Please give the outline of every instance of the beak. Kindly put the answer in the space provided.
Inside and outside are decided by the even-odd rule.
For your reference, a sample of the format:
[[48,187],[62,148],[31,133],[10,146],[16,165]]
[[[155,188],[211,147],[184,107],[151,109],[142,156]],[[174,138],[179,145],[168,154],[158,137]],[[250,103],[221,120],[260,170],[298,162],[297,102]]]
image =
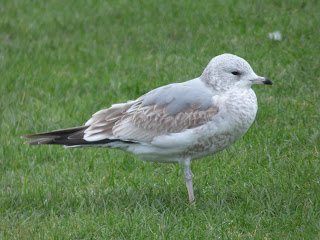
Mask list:
[[272,81],[264,77],[258,77],[257,79],[251,80],[252,84],[262,84],[271,85],[273,84]]

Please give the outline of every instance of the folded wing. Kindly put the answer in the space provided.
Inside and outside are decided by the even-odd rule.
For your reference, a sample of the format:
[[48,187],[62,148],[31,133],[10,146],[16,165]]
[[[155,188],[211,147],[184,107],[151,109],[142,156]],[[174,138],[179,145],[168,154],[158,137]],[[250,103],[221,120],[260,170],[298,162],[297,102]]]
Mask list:
[[120,139],[123,141],[146,142],[151,142],[155,137],[179,132],[198,127],[210,121],[215,114],[219,111],[218,107],[212,104],[212,99],[213,93],[207,88],[203,84],[200,79],[195,79],[187,82],[172,84],[158,88],[146,94],[134,101],[123,104],[114,105],[110,108],[99,111],[85,124],[89,127],[84,132],[84,140],[91,142],[100,141],[106,139]]

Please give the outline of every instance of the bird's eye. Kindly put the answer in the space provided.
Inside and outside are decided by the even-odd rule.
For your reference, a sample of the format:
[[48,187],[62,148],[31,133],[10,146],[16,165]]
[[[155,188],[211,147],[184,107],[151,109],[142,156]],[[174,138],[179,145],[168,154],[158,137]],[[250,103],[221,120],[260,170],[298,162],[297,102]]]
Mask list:
[[233,71],[232,74],[235,75],[239,75],[241,74],[237,71]]

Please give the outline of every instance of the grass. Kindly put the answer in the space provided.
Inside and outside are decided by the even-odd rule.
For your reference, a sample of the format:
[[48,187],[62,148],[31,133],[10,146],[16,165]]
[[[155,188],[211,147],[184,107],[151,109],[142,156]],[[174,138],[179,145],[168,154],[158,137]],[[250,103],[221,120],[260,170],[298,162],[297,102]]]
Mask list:
[[[0,196],[0,239],[301,239],[320,239],[320,166],[319,155],[320,137],[319,132],[320,88],[319,1],[163,1],[159,4],[155,1],[63,1],[53,0],[43,1],[3,0],[0,9],[0,94],[1,101]],[[189,205],[181,166],[172,164],[145,163],[137,160],[135,156],[117,150],[99,149],[65,149],[53,146],[35,147],[25,146],[19,136],[31,133],[81,125],[96,111],[112,104],[134,99],[156,87],[197,77],[212,57],[227,52],[244,57],[258,74],[274,80],[274,86],[253,86],[259,100],[259,110],[255,122],[243,138],[223,152],[193,163],[194,183],[196,203]],[[282,41],[271,41],[267,33],[280,30],[283,36]]]

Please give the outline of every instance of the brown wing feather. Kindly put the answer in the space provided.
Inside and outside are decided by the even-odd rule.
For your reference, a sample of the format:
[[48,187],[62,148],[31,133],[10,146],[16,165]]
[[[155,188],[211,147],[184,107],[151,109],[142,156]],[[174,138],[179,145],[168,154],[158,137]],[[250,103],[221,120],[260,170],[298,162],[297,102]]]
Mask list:
[[184,111],[174,115],[167,114],[166,110],[166,106],[162,107],[154,106],[143,106],[133,113],[124,115],[120,120],[116,122],[113,128],[113,133],[116,138],[133,139],[141,141],[150,142],[155,137],[160,135],[164,135],[172,133],[177,133],[187,129],[195,128],[204,124],[210,121],[213,115],[215,115],[218,111],[218,107],[211,107],[205,110],[200,110],[189,108]]
[[84,139],[88,141],[95,141],[110,138],[148,142],[152,141],[154,137],[167,134],[180,132],[184,130],[194,128],[202,125],[210,121],[213,115],[214,115],[218,112],[218,108],[216,106],[212,106],[205,110],[199,110],[199,104],[195,104],[187,108],[182,112],[172,115],[168,114],[167,110],[167,106],[162,106],[152,105],[142,106],[143,96],[135,101],[122,104],[113,105],[111,108],[102,110],[93,115],[93,117],[85,124],[90,126],[85,131]]
[[110,108],[101,110],[94,114],[91,119],[89,119],[85,125],[89,127],[83,132],[85,133],[84,138],[88,141],[94,141],[113,137],[113,133],[112,129],[117,121],[119,121],[124,115],[128,109],[132,107],[136,101],[135,102],[131,102],[120,104],[116,104],[111,106]]

